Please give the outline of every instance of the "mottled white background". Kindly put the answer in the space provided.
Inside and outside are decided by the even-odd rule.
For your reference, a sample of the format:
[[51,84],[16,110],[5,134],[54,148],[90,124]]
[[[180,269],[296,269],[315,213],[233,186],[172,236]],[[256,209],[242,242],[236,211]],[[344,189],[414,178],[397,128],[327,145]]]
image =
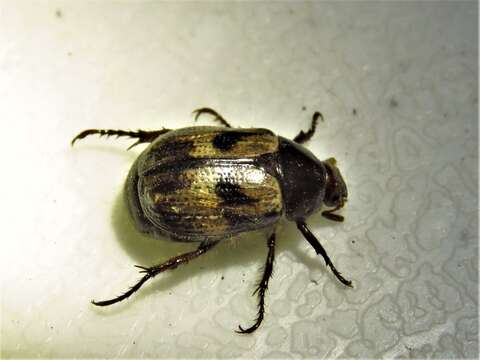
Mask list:
[[[478,131],[477,2],[244,2],[240,3],[200,2],[33,2],[0,0],[0,104],[2,171],[1,181],[1,357],[288,357],[476,357],[478,353],[478,216]],[[126,172],[142,148],[124,151],[132,141],[90,138],[71,149],[68,141],[83,128],[148,128],[192,126],[191,110],[210,105],[239,127],[267,127],[288,138],[307,127],[313,112],[320,109],[326,118],[308,147],[321,158],[335,156],[351,191],[344,224],[336,225],[315,215],[308,221],[344,275],[354,281],[355,289],[342,288],[291,223],[279,229],[276,268],[268,295],[266,321],[251,337],[233,333],[238,324],[248,325],[256,315],[256,299],[250,296],[267,252],[262,236],[250,236],[223,244],[209,254],[169,274],[162,275],[125,303],[102,310],[88,303],[121,293],[139,277],[132,264],[151,265],[192,247],[143,238],[132,228],[120,197]]]

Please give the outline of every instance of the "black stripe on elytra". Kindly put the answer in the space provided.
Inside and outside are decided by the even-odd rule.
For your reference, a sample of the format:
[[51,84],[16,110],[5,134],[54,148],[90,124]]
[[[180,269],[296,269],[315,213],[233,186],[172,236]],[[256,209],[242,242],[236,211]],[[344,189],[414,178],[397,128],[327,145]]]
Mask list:
[[281,213],[276,211],[271,211],[267,213],[263,214],[249,215],[242,214],[241,210],[235,211],[228,210],[223,212],[223,216],[229,223],[230,227],[244,230],[250,230],[259,226],[259,224],[262,224],[262,227],[268,226],[275,223],[281,215]]
[[241,139],[252,136],[256,135],[258,134],[253,132],[231,131],[223,131],[216,135],[213,140],[213,146],[218,149],[222,151],[227,151],[232,149]]
[[162,180],[156,182],[150,186],[148,191],[157,193],[162,194],[169,194],[174,192],[178,190],[184,189],[190,187],[191,183],[191,181],[183,180],[162,179]]
[[254,225],[258,223],[259,220],[257,216],[246,215],[241,213],[242,212],[228,211],[224,211],[223,213],[223,217],[228,221],[229,225],[233,228],[238,228],[238,227],[247,229],[249,228],[251,229]]
[[188,157],[190,152],[194,147],[194,142],[189,140],[183,141],[176,141],[170,140],[172,141],[167,141],[161,145],[156,147],[152,148],[152,152],[160,159],[163,157],[174,157],[178,159]]
[[216,184],[215,188],[215,192],[218,197],[222,200],[222,205],[239,205],[250,204],[258,202],[258,199],[254,199],[243,193],[241,187],[237,184],[230,183],[230,182],[221,181]]
[[146,169],[142,172],[141,176],[154,176],[163,172],[165,168],[168,169],[172,168],[172,169],[181,164],[182,168],[186,168],[184,163],[189,160],[195,160],[190,155],[191,150],[195,147],[193,141],[169,141],[159,146],[152,148],[150,152],[146,155],[149,159],[148,162],[154,165],[150,168]]

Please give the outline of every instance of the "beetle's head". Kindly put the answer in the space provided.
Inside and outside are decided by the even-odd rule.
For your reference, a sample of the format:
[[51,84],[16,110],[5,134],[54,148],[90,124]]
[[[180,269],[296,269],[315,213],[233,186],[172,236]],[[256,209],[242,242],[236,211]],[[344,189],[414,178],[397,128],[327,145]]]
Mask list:
[[336,165],[336,161],[333,157],[321,162],[327,170],[325,193],[323,203],[329,207],[342,208],[348,197],[348,193],[346,185],[340,172]]

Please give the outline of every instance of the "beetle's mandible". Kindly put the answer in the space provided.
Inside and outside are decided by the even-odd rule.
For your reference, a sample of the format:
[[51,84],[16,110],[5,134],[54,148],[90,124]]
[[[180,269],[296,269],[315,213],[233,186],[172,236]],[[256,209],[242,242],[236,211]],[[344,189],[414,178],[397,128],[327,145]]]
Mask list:
[[206,126],[189,127],[176,130],[164,129],[153,131],[132,131],[92,129],[83,131],[72,140],[72,145],[78,140],[94,134],[110,136],[123,136],[138,140],[130,147],[143,143],[151,144],[139,155],[129,172],[125,186],[125,197],[129,211],[138,230],[156,238],[167,238],[176,241],[200,243],[195,250],[172,258],[163,263],[150,267],[138,266],[144,275],[137,283],[122,295],[106,301],[91,301],[98,306],[107,306],[126,299],[135,292],[148,280],[166,270],[173,269],[207,252],[222,240],[241,233],[266,228],[273,229],[267,241],[268,253],[262,278],[255,291],[258,295],[258,315],[253,325],[247,328],[239,327],[238,333],[251,333],[259,327],[264,317],[265,295],[272,272],[275,254],[275,225],[283,218],[296,223],[298,229],[315,250],[324,260],[338,280],[346,286],[351,286],[351,282],[345,279],[335,267],[323,247],[307,226],[305,219],[325,206],[329,209],[321,211],[323,216],[333,221],[344,221],[343,217],[334,212],[343,207],[348,198],[347,188],[333,157],[322,162],[302,145],[314,135],[321,113],[315,111],[309,130],[300,132],[293,141],[277,135],[266,129],[254,128],[234,128],[217,112],[209,108],[202,108],[194,111],[195,119],[202,114],[211,114],[222,127]]

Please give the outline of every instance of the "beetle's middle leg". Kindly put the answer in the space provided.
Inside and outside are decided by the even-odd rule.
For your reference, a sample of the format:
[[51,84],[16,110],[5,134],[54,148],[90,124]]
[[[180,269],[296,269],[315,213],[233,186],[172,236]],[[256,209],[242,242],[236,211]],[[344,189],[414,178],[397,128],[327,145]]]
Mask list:
[[76,141],[84,138],[88,136],[97,134],[101,136],[109,136],[126,137],[138,139],[135,143],[131,145],[128,149],[130,149],[135,146],[142,143],[149,143],[154,141],[158,136],[166,133],[170,131],[170,129],[165,129],[153,131],[146,131],[142,130],[132,131],[119,130],[105,129],[88,129],[83,131],[74,137],[71,143],[72,147]]
[[293,141],[297,143],[302,144],[310,140],[314,134],[315,133],[319,117],[323,122],[323,115],[319,112],[315,112],[313,115],[310,127],[305,133],[302,129],[297,135],[293,140]]
[[307,226],[305,222],[301,221],[297,221],[297,227],[301,232],[305,238],[315,250],[317,254],[321,254],[325,261],[327,266],[329,267],[340,282],[347,286],[352,287],[351,281],[345,279],[335,267],[327,254],[325,250],[318,240],[310,231]]
[[145,274],[138,282],[127,291],[121,295],[109,300],[101,301],[92,301],[92,304],[99,306],[108,306],[126,299],[138,290],[148,280],[154,277],[164,271],[177,268],[179,265],[184,264],[193,259],[203,254],[215,246],[219,241],[214,242],[201,243],[197,249],[171,258],[165,262],[151,267],[135,266],[143,270],[139,272]]
[[228,121],[224,119],[221,115],[214,110],[210,108],[204,107],[206,108],[200,108],[193,111],[195,122],[201,114],[209,114],[215,117],[213,119],[226,127],[230,128],[232,127],[228,122]]
[[273,271],[273,266],[275,251],[275,232],[269,238],[267,243],[268,247],[268,253],[262,278],[253,294],[258,293],[259,300],[258,305],[258,314],[254,324],[250,327],[245,329],[239,326],[239,331],[235,331],[242,334],[251,333],[257,329],[260,325],[263,320],[264,316],[265,306],[265,294],[268,287],[268,283]]

